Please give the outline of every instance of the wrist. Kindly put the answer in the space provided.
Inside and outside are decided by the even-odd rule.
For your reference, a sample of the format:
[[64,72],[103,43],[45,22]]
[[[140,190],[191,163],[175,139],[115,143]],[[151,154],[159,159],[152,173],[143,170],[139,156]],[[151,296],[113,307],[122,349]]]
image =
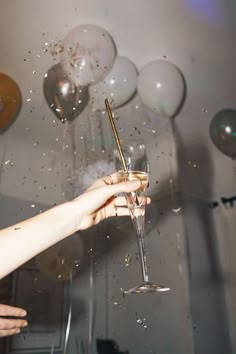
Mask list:
[[67,236],[71,235],[76,232],[79,231],[79,227],[81,218],[79,211],[79,209],[75,202],[72,200],[60,205],[63,209],[63,213],[62,218],[64,214],[64,219],[66,223],[66,228],[68,228],[67,235]]

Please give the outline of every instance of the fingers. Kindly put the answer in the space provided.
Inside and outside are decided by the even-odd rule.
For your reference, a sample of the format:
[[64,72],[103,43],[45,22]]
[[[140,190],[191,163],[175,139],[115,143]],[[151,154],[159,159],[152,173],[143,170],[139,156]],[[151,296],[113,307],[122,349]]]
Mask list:
[[[142,184],[140,180],[125,181],[118,183],[118,179],[117,174],[112,174],[111,176],[107,176],[99,180],[88,190],[73,200],[72,203],[78,204],[78,212],[79,217],[78,219],[79,221],[75,228],[78,230],[83,230],[92,226],[98,223],[104,219],[111,216],[120,215],[129,215],[127,204],[124,197],[114,197],[118,194],[123,193],[129,193],[134,191],[141,187]],[[143,203],[150,203],[150,198],[143,197]],[[120,207],[125,206],[127,207],[123,209],[119,209],[116,213],[115,206],[119,208]]]
[[[26,320],[20,319],[16,319],[0,318],[0,337],[10,336],[15,334],[20,333],[20,329],[27,326],[28,324]],[[0,316],[8,316],[23,317],[27,314],[25,310],[21,308],[11,306],[2,304],[0,304]]]
[[27,326],[28,325],[27,321],[18,319],[10,319],[0,318],[0,337],[10,336],[16,334],[20,333],[21,329],[22,328]]
[[112,180],[113,183],[111,184],[115,184],[119,182],[118,176],[116,172],[110,175],[110,176]]
[[127,181],[119,183],[113,184],[107,187],[102,187],[104,188],[104,192],[107,198],[108,198],[114,195],[122,192],[125,193],[131,192],[137,190],[141,185],[141,181],[139,180],[134,180],[130,181]]
[[103,177],[101,179],[103,182],[103,184],[110,185],[114,184],[118,182],[117,174],[115,172],[114,174]]
[[4,330],[0,330],[0,337],[3,337],[10,336],[20,333],[20,329],[18,328],[13,328],[15,329]]
[[[87,192],[76,199],[75,200],[75,201],[79,199],[82,204],[87,206],[87,213],[91,214],[106,204],[108,200],[109,200],[115,195],[122,192],[126,193],[134,191],[138,189],[141,185],[141,181],[139,180],[134,180],[132,181],[127,181],[110,185],[106,185],[96,189]],[[125,202],[124,205],[126,204]]]
[[114,207],[113,210],[112,215],[108,215],[111,216],[126,216],[130,215],[129,210],[128,208],[122,207]]
[[87,199],[86,202],[90,201],[89,202],[89,205],[88,212],[91,213],[100,208],[111,198],[117,193],[134,191],[140,187],[141,183],[139,180],[135,180],[131,181],[128,181],[120,183],[110,185],[106,185],[101,187],[100,188],[91,190],[86,193],[86,197],[84,194],[82,197]]
[[110,189],[114,191],[113,193],[108,196],[110,196],[117,193],[124,192],[129,192],[133,191],[137,189],[141,186],[141,181],[139,180],[128,181],[119,183],[118,184],[119,180],[117,173],[113,173],[113,174],[106,176],[103,177],[97,180],[92,186],[87,189],[87,191],[91,191],[100,187],[113,186],[117,186],[117,187]]
[[148,206],[151,202],[151,198],[150,197],[146,197],[146,204],[148,204]]
[[24,309],[12,306],[1,304],[0,305],[0,316],[10,316],[23,317],[27,315],[27,313]]
[[28,323],[27,322],[27,321],[19,319],[10,319],[0,318],[0,330],[6,330],[10,329],[26,327]]

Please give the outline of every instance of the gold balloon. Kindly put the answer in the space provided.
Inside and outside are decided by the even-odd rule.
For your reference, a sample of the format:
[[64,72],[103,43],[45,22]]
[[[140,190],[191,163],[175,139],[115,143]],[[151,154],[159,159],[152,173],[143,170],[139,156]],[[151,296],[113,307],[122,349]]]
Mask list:
[[20,91],[15,81],[12,79],[7,75],[3,73],[0,73],[0,130],[2,130],[6,128],[13,120],[16,116],[20,108],[21,100],[21,96]]
[[55,280],[69,280],[72,275],[75,275],[78,270],[82,259],[83,249],[83,245],[81,240],[79,236],[76,235],[72,237],[62,241],[51,247],[37,256],[36,259],[36,263],[42,273]]

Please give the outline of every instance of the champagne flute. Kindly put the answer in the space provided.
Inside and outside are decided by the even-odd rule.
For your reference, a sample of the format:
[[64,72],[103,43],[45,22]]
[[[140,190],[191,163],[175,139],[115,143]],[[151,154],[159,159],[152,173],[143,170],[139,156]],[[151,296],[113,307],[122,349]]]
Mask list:
[[125,160],[126,170],[124,170],[118,149],[114,149],[114,160],[116,168],[118,172],[118,177],[120,181],[140,179],[141,183],[141,187],[137,191],[129,193],[125,193],[125,195],[131,218],[136,233],[139,251],[142,274],[143,280],[142,284],[125,291],[124,294],[140,293],[166,291],[171,289],[157,284],[152,284],[149,280],[146,251],[144,236],[145,230],[145,197],[149,179],[149,166],[147,158],[145,146],[142,140],[140,139],[130,139],[126,142],[121,142],[123,156]]

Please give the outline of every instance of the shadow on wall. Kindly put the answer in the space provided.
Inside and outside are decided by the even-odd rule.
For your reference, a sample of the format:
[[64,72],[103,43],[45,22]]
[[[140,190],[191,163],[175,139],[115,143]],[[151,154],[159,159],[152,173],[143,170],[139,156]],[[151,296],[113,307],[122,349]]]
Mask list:
[[179,177],[184,221],[186,233],[187,261],[189,272],[189,280],[194,344],[196,353],[206,353],[211,354],[231,353],[227,315],[225,303],[225,287],[228,283],[228,279],[227,274],[223,274],[220,265],[219,253],[212,211],[209,207],[209,200],[212,200],[212,194],[213,172],[210,154],[207,147],[202,142],[190,144],[184,142],[178,129],[174,124],[175,137],[178,148],[178,155]]
[[97,350],[98,354],[128,354],[127,350],[126,352],[120,351],[117,345],[113,340],[101,339],[97,339],[96,342],[97,346]]

